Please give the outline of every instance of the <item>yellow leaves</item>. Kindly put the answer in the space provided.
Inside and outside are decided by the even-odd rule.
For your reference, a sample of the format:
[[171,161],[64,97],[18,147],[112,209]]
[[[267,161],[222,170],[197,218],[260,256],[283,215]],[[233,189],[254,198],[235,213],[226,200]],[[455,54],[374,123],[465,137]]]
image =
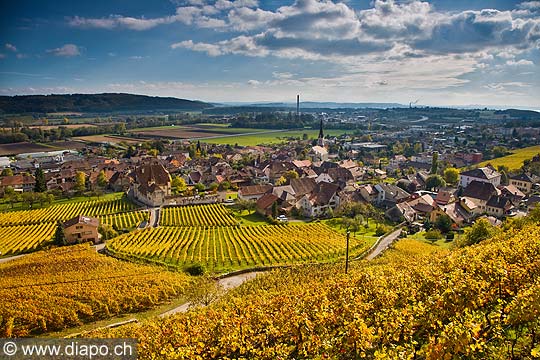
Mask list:
[[540,345],[537,345],[536,347],[532,349],[530,353],[533,358],[540,358]]
[[85,322],[106,318],[121,313],[139,311],[166,300],[175,293],[180,292],[190,281],[187,276],[158,270],[154,267],[141,266],[120,261],[98,254],[86,244],[34,253],[0,265],[0,333],[6,326],[1,320],[8,314],[13,314],[15,319],[12,331],[13,336],[35,335],[44,332],[58,330]]
[[[131,328],[127,334],[116,329],[112,333],[138,337],[142,344],[142,359],[159,358],[159,350],[173,344],[177,357],[186,359],[207,358],[297,359],[301,358],[318,359],[410,359],[414,357],[429,359],[509,359],[512,341],[519,340],[514,349],[514,358],[539,357],[540,349],[531,345],[531,331],[538,329],[540,314],[540,291],[538,279],[540,272],[540,228],[529,227],[508,235],[504,234],[473,247],[447,252],[427,253],[423,256],[413,255],[417,250],[389,251],[379,261],[353,263],[348,277],[342,276],[342,266],[323,265],[300,267],[275,271],[269,275],[245,284],[212,307]],[[156,322],[161,329],[171,329],[160,336],[149,337],[155,330]]]

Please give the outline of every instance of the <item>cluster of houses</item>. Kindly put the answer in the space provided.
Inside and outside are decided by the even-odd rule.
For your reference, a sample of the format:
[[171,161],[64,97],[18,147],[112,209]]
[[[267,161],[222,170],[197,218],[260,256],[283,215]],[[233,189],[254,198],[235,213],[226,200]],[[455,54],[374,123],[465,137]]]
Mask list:
[[[200,156],[200,143],[195,156],[189,154],[184,146],[172,146],[157,157],[149,156],[143,149],[129,158],[112,159],[88,154],[84,156],[70,152],[57,154],[39,162],[25,158],[19,164],[22,168],[12,165],[17,174],[0,178],[0,194],[9,186],[16,191],[32,191],[36,182],[31,171],[39,166],[45,173],[47,189],[68,193],[74,190],[77,172],[85,172],[88,190],[102,188],[104,175],[109,190],[126,192],[132,199],[150,207],[213,202],[224,200],[213,190],[238,190],[238,199],[256,201],[256,211],[264,215],[271,215],[277,210],[280,214],[297,215],[312,218],[330,215],[342,204],[348,202],[366,202],[384,210],[386,217],[394,221],[416,222],[427,219],[435,222],[439,216],[448,215],[456,226],[463,226],[484,215],[500,219],[534,207],[540,198],[532,195],[535,180],[525,174],[510,177],[508,184],[501,184],[501,174],[489,166],[462,172],[457,188],[444,188],[433,191],[426,191],[426,181],[429,175],[431,157],[427,155],[408,158],[402,155],[394,156],[386,168],[366,165],[351,159],[342,160],[335,154],[330,154],[321,126],[319,138],[308,150],[300,153],[292,145],[275,148],[260,146],[240,148],[218,145],[205,149],[208,156]],[[172,176],[182,177],[188,185],[208,190],[200,197],[196,191],[188,196],[172,193]],[[401,169],[402,178],[391,182],[386,180],[386,170]],[[468,157],[462,154],[467,160],[478,161],[482,156],[475,153]]]
[[488,166],[462,172],[460,176],[458,188],[444,188],[436,192],[420,191],[415,192],[386,211],[386,216],[393,220],[403,219],[412,223],[426,218],[435,223],[440,216],[447,215],[455,225],[460,227],[471,223],[480,216],[487,216],[493,223],[497,223],[500,219],[525,213],[535,207],[540,200],[539,196],[531,196],[535,182],[531,177],[524,173],[510,177],[507,186],[501,183],[502,174]]

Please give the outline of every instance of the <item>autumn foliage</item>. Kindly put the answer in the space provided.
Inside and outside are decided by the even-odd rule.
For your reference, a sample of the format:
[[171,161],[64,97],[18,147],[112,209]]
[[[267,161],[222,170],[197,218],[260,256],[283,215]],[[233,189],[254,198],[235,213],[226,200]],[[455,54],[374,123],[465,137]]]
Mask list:
[[278,270],[243,285],[210,307],[146,323],[98,332],[91,336],[136,337],[139,341],[139,354],[142,359],[211,359],[234,358],[277,359],[293,358],[374,359],[518,359],[538,357],[540,348],[540,228],[536,225],[527,225],[522,230],[512,229],[476,245],[451,251],[430,251],[438,247],[411,240],[401,240],[381,258],[371,262],[363,261],[354,263],[348,276],[344,274],[342,265],[317,265]]

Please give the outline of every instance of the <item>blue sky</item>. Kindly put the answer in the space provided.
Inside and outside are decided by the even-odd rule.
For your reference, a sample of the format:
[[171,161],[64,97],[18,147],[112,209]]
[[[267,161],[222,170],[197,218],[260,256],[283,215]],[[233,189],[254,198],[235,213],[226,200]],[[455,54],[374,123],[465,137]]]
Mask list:
[[66,93],[123,92],[214,101],[293,101],[298,92],[305,101],[371,102],[407,102],[418,99],[424,105],[510,105],[540,108],[540,1],[428,1],[341,1],[302,0],[290,1],[264,0],[180,0],[168,1],[113,0],[109,1],[3,1],[0,10],[0,95]]

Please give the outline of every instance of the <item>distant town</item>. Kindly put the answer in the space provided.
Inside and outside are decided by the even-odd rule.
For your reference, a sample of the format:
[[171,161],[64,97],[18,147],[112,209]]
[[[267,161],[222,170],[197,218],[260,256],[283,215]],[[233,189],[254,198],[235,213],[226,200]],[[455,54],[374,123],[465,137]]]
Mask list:
[[[259,107],[259,111],[245,112],[245,107],[210,107],[201,113],[163,113],[91,115],[63,113],[4,116],[1,168],[0,189],[5,209],[30,208],[79,195],[99,197],[111,192],[124,192],[129,199],[147,208],[215,203],[242,204],[272,221],[326,218],[342,215],[354,204],[370,205],[375,213],[389,224],[406,224],[410,231],[428,230],[434,227],[447,234],[472,224],[478,217],[485,217],[495,226],[505,218],[523,216],[540,202],[540,148],[534,148],[540,141],[540,114],[533,111],[480,109],[474,110],[445,109],[410,106],[390,109],[302,109],[299,102],[296,108],[282,109]],[[505,161],[519,155],[523,148],[533,152],[519,161]],[[52,147],[54,151],[22,151]],[[155,213],[154,223],[159,221],[159,212]]]

